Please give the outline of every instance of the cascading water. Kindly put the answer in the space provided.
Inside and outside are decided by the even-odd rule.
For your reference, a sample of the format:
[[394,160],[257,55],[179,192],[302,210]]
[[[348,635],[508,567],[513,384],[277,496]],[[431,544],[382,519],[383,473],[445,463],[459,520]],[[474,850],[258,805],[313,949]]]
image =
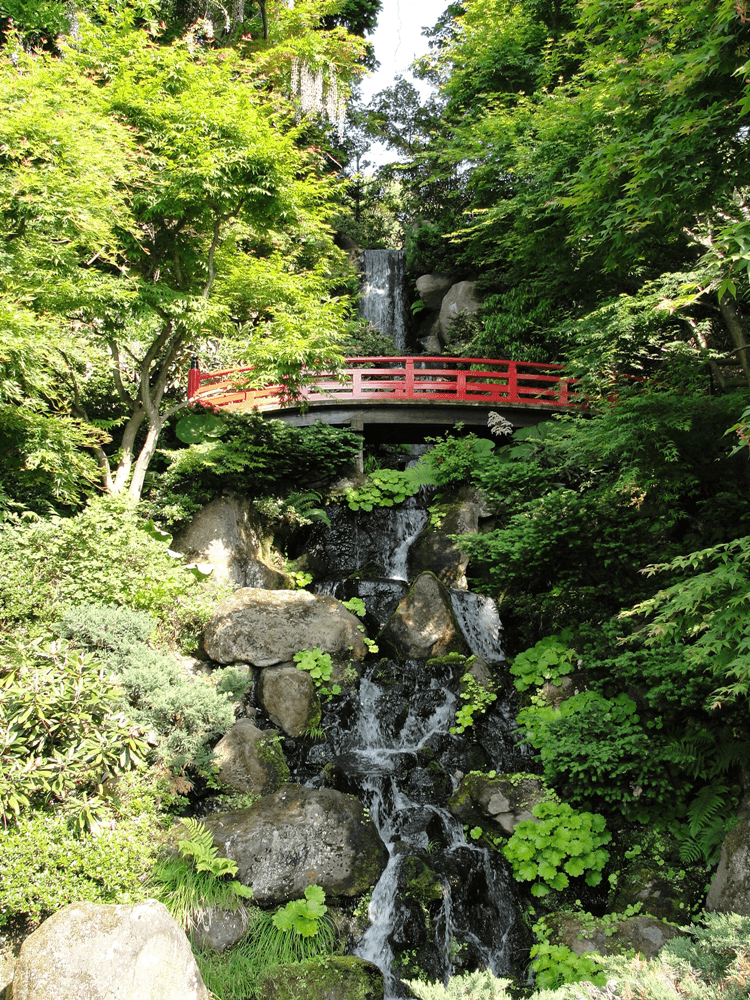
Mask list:
[[[498,975],[513,975],[524,951],[525,933],[516,906],[512,880],[502,857],[466,841],[462,824],[446,807],[461,775],[477,767],[502,771],[526,770],[527,760],[514,735],[514,708],[500,699],[475,725],[471,742],[452,734],[462,667],[446,662],[380,660],[361,679],[358,695],[323,709],[327,743],[313,747],[297,771],[297,779],[318,785],[322,780],[359,797],[368,808],[389,854],[388,865],[373,891],[369,909],[370,927],[353,945],[353,953],[377,964],[386,976],[386,1000],[408,995],[401,981],[419,974],[403,957],[418,954],[418,967],[442,981],[461,970],[485,966]],[[375,635],[394,611],[407,590],[406,573],[408,549],[428,520],[424,496],[398,508],[362,513],[341,509],[332,514],[330,527],[315,526],[305,548],[319,564],[328,566],[328,579],[316,588],[342,599],[358,595],[365,603],[368,634]],[[463,591],[453,591],[452,605],[470,648],[489,663],[502,663],[501,628],[496,605],[489,598]],[[415,885],[424,895],[415,903]]]
[[362,274],[360,310],[361,317],[371,323],[383,334],[393,337],[399,352],[405,351],[408,315],[405,292],[406,284],[406,264],[404,250],[363,250],[360,259],[360,266]]

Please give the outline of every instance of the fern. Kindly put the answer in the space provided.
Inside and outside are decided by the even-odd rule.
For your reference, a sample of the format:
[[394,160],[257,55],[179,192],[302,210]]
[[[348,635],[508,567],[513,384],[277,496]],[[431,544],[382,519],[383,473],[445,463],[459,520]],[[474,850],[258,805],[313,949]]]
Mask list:
[[201,823],[190,817],[182,821],[188,832],[188,837],[177,841],[183,857],[193,857],[197,872],[209,872],[218,878],[228,875],[234,876],[237,872],[237,864],[229,859],[218,856],[218,850],[213,844],[213,837],[209,830]]
[[181,856],[169,855],[161,858],[155,866],[152,878],[155,894],[167,907],[177,922],[187,930],[196,926],[202,913],[212,908],[222,908],[236,910],[242,905],[240,900],[252,898],[252,889],[235,880],[227,880],[226,876],[234,876],[237,871],[237,865],[229,859],[218,856],[218,849],[214,847],[212,835],[203,824],[191,818],[182,821],[188,836],[177,841]]

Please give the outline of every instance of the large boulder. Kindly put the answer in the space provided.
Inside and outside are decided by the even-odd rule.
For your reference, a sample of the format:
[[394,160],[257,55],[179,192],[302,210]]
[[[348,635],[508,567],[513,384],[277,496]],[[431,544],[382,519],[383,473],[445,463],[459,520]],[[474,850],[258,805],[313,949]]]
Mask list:
[[381,639],[402,659],[424,659],[444,656],[452,652],[467,655],[470,651],[456,621],[449,592],[433,573],[421,573],[383,629]]
[[441,334],[445,342],[450,342],[450,327],[453,322],[460,314],[477,312],[481,306],[481,302],[475,290],[475,281],[463,281],[453,285],[445,295],[440,308],[440,324]]
[[304,997],[316,1000],[384,1000],[384,977],[380,969],[371,962],[352,956],[327,956],[292,965],[270,967],[263,971],[259,977],[256,989],[257,1000],[289,1000],[293,997]]
[[321,707],[312,678],[309,673],[299,670],[293,665],[282,665],[264,669],[261,673],[258,685],[257,697],[259,702],[273,723],[281,728],[288,736],[299,737],[308,730],[317,727],[321,718]]
[[247,662],[257,667],[267,667],[291,661],[295,653],[302,649],[320,648],[324,652],[343,658],[364,659],[367,652],[357,618],[332,597],[312,594],[306,591],[270,591],[253,588],[243,588],[218,605],[205,630],[204,647],[211,658],[220,663]]
[[235,587],[253,587],[274,590],[288,588],[291,582],[286,575],[268,565],[264,559],[268,549],[262,529],[249,500],[235,497],[222,497],[211,501],[197,514],[186,528],[175,536],[172,545],[173,549],[184,554],[189,561],[208,563],[213,567],[213,576],[217,581],[229,583]]
[[104,905],[87,902],[70,904],[55,913],[24,941],[16,967],[12,988],[12,1000],[168,1000],[209,1000],[209,993],[203,982],[186,936],[161,902],[149,900],[135,905]]
[[455,500],[439,507],[439,526],[431,520],[409,551],[409,574],[411,579],[425,571],[433,572],[447,587],[467,590],[466,570],[470,558],[457,548],[450,536],[476,533],[478,529],[481,507],[471,496],[460,496]]
[[244,793],[270,794],[279,789],[288,779],[289,771],[282,751],[274,734],[260,730],[249,717],[237,720],[214,748],[214,757],[219,767],[219,781],[222,786]]
[[453,280],[451,276],[437,272],[425,275],[419,277],[416,282],[416,288],[419,295],[426,308],[430,310],[439,311],[444,297],[449,291],[453,285]]
[[613,927],[593,918],[569,913],[554,913],[544,918],[550,932],[549,939],[551,945],[563,945],[579,956],[594,952],[604,955],[622,955],[634,951],[647,959],[655,958],[662,947],[673,938],[686,935],[678,927],[650,916],[638,916],[622,920]]
[[727,912],[735,912],[745,916],[750,916],[750,793],[745,793],[740,806],[738,823],[727,835],[722,846],[720,862],[708,893],[706,901],[706,909],[710,911]]
[[534,805],[545,800],[549,794],[540,778],[532,774],[519,773],[515,774],[501,774],[494,777],[484,774],[470,774],[464,777],[450,799],[448,807],[452,814],[465,823],[475,819],[488,820],[495,824],[499,832],[509,836],[520,822],[533,818],[532,810]]
[[371,819],[365,816],[362,805],[355,797],[329,789],[312,789],[295,786],[288,786],[273,795],[264,797],[248,809],[209,816],[203,821],[212,834],[219,854],[234,861],[238,865],[237,879],[252,888],[254,899],[261,903],[277,904],[302,897],[308,884],[318,884],[331,896],[356,896],[370,889],[385,868],[389,856]]

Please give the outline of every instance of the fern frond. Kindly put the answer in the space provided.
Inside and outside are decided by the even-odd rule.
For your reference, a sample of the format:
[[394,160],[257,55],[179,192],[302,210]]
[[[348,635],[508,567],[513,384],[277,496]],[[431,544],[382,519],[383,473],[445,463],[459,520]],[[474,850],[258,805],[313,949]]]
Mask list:
[[213,845],[213,837],[209,830],[201,823],[192,818],[182,820],[183,825],[187,830],[187,837],[179,840],[178,845],[181,854],[185,857],[189,856],[194,858],[198,870],[209,870],[205,866],[210,865],[218,855],[218,851]]
[[414,465],[408,467],[404,470],[404,474],[411,487],[418,488],[424,486],[433,486],[437,485],[434,475],[426,462],[419,462]]
[[679,855],[682,862],[688,864],[695,863],[703,859],[704,856],[701,847],[695,839],[689,838],[681,842],[679,846]]
[[688,807],[689,822],[688,826],[691,837],[697,838],[701,831],[718,820],[724,821],[728,816],[731,807],[727,797],[730,788],[722,784],[705,785],[698,793]]

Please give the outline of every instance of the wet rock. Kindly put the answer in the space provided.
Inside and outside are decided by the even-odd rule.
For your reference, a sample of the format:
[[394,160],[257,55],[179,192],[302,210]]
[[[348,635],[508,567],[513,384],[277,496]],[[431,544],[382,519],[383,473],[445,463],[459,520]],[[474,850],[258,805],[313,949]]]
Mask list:
[[214,749],[214,757],[219,766],[219,781],[221,785],[240,792],[253,793],[260,795],[269,794],[279,789],[288,779],[289,772],[282,750],[272,735],[257,728],[250,718],[238,719]]
[[448,591],[432,573],[425,572],[419,576],[410,590],[384,628],[380,638],[391,646],[399,657],[409,659],[424,659],[432,657],[441,657],[452,652],[468,654],[469,650],[456,621]]
[[258,667],[267,667],[291,661],[295,653],[302,649],[320,648],[324,653],[361,660],[367,654],[357,618],[331,597],[312,594],[306,591],[268,591],[255,588],[245,588],[238,591],[218,606],[205,630],[204,645],[209,657],[220,663],[229,663],[240,660]]
[[482,774],[469,774],[463,778],[448,804],[450,812],[464,822],[474,819],[490,820],[503,833],[510,836],[517,825],[527,819],[533,819],[532,806],[548,798],[548,791],[536,775],[523,774],[505,774],[494,777]]
[[427,309],[436,311],[440,310],[444,297],[451,289],[454,281],[450,275],[435,272],[420,276],[416,282],[417,291],[422,301]]
[[679,882],[671,875],[668,879],[659,867],[636,863],[628,866],[618,874],[618,891],[613,895],[612,910],[616,912],[624,911],[628,906],[640,904],[642,913],[659,919],[677,923],[685,923],[693,905],[700,903],[705,892],[705,881],[687,870],[679,873]]
[[634,950],[645,958],[655,958],[662,947],[675,937],[685,936],[679,928],[650,916],[637,916],[617,923],[614,930],[594,918],[583,918],[567,913],[554,913],[544,918],[550,930],[550,944],[563,945],[578,955],[594,952],[604,955],[626,954],[629,950]]
[[219,855],[232,859],[238,866],[237,879],[252,887],[257,902],[275,904],[302,897],[305,887],[316,882],[330,895],[354,896],[366,891],[377,881],[387,862],[387,853],[371,820],[365,817],[361,803],[355,798],[330,789],[310,789],[297,786],[287,786],[273,795],[264,797],[248,809],[208,816],[204,823],[212,833]]
[[86,902],[70,904],[55,913],[24,941],[16,967],[12,990],[13,1000],[162,1000],[209,1000],[209,993],[203,982],[186,936],[161,902],[149,900],[136,905],[103,905]]
[[250,501],[240,497],[223,497],[211,501],[196,515],[188,526],[176,536],[172,543],[173,550],[184,553],[187,561],[207,563],[213,566],[213,576],[217,581],[229,583],[235,587],[252,587],[270,590],[284,589],[290,587],[290,579],[283,573],[267,564],[266,555],[270,549]]
[[443,297],[440,309],[440,325],[442,337],[445,343],[450,342],[450,327],[452,323],[460,314],[477,312],[481,306],[481,301],[476,293],[474,281],[463,281],[453,285]]
[[470,558],[458,549],[449,536],[460,534],[475,534],[478,530],[480,507],[473,499],[464,496],[440,507],[440,526],[431,522],[427,525],[411,548],[409,554],[409,577],[413,578],[423,571],[433,572],[448,588],[467,590],[466,571]]
[[257,696],[260,704],[268,715],[271,721],[291,737],[298,737],[319,724],[321,716],[320,702],[312,679],[309,673],[299,670],[294,665],[284,665],[264,669],[261,673],[257,690]]
[[734,912],[750,917],[750,793],[746,793],[742,800],[738,814],[739,822],[727,835],[722,846],[720,863],[710,887],[706,901],[707,911]]
[[220,908],[212,908],[203,911],[195,921],[191,930],[191,935],[193,942],[198,948],[210,950],[220,954],[240,941],[248,930],[248,920],[246,908],[240,905],[236,911]]
[[258,978],[255,997],[259,1000],[289,1000],[293,997],[305,997],[317,1000],[383,1000],[385,988],[383,974],[373,963],[351,956],[327,956],[290,966],[274,966],[263,971]]

